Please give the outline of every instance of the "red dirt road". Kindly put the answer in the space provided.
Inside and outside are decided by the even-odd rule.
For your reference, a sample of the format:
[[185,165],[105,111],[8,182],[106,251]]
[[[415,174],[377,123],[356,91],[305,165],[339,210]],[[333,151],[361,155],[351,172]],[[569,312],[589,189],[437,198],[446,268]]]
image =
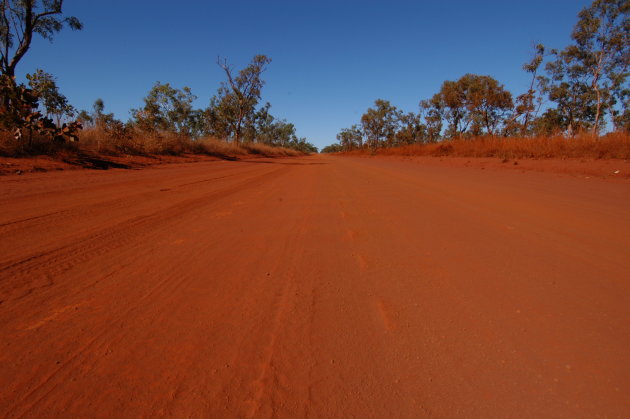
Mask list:
[[0,417],[154,417],[160,415],[180,417],[462,417],[630,417],[630,184],[548,174],[433,166],[390,160],[316,156],[307,158],[172,165],[141,170],[81,171],[0,177]]

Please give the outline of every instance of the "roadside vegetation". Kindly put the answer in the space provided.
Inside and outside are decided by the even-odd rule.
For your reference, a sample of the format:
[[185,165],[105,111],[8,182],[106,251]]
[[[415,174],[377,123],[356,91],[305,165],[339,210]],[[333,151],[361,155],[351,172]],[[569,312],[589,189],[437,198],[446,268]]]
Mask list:
[[218,58],[217,63],[224,72],[227,79],[219,86],[206,109],[197,109],[192,105],[197,98],[188,87],[179,88],[158,81],[147,94],[140,107],[131,110],[131,117],[127,122],[116,119],[113,113],[106,113],[104,101],[97,99],[90,110],[77,110],[60,91],[54,76],[41,69],[27,75],[27,83],[18,83],[15,76],[16,67],[28,51],[35,35],[51,41],[55,35],[65,27],[80,31],[83,25],[76,17],[63,15],[63,0],[0,0],[0,155],[15,157],[46,154],[53,156],[59,153],[144,154],[205,154],[232,158],[245,155],[283,156],[317,152],[316,148],[304,138],[297,137],[295,125],[270,114],[271,104],[261,102],[262,89],[265,83],[262,76],[272,59],[263,55],[256,55],[248,66],[236,71],[224,58]]
[[467,74],[456,80],[446,80],[433,97],[419,101],[419,112],[404,112],[385,99],[378,99],[361,117],[357,124],[341,130],[336,143],[324,148],[321,152],[349,152],[356,153],[453,156],[553,157],[630,158],[630,88],[628,81],[630,58],[630,0],[597,0],[581,11],[571,36],[572,43],[563,49],[548,49],[542,44],[535,45],[530,60],[521,67],[530,77],[529,89],[515,96],[490,75]]
[[[386,147],[380,148],[373,154],[380,155],[451,157],[494,157],[507,160],[518,159],[534,159],[555,158],[559,159],[574,158],[597,159],[630,159],[630,135],[623,133],[611,133],[601,137],[594,137],[590,135],[579,135],[569,139],[561,136],[551,137],[507,137],[487,136],[477,137],[470,139],[455,139],[426,144],[421,143],[395,147]],[[356,155],[372,154],[368,149],[356,149],[343,154]],[[342,152],[341,146],[335,145],[331,151],[326,150],[323,152]]]

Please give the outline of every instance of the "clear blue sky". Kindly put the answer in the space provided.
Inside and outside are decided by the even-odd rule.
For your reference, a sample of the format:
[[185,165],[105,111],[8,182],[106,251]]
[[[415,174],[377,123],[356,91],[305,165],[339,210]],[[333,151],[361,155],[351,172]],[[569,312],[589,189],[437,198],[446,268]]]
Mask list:
[[295,123],[298,133],[320,147],[332,143],[340,129],[358,122],[361,114],[378,98],[387,99],[404,111],[417,111],[419,101],[434,94],[444,80],[455,79],[468,72],[493,75],[516,95],[527,89],[528,78],[521,70],[521,64],[530,58],[533,42],[541,42],[551,48],[561,48],[568,44],[577,13],[592,0],[540,0],[342,1],[284,1],[118,0],[65,0],[65,12],[80,18],[85,26],[82,32],[62,31],[51,44],[38,37],[17,70],[19,77],[40,67],[56,76],[61,90],[78,109],[89,109],[96,98],[103,98],[107,110],[124,120],[129,119],[129,109],[140,106],[146,93],[156,81],[169,82],[176,87],[189,86],[198,97],[197,105],[205,108],[224,76],[215,62],[219,54],[238,68],[244,67],[255,54],[269,55],[273,61],[264,77],[267,82],[262,100],[271,102],[273,115]]

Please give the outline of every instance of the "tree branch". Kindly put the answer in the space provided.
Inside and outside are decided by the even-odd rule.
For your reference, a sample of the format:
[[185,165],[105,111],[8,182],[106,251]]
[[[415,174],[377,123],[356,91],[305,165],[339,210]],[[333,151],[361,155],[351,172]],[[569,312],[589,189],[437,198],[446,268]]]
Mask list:
[[59,0],[57,7],[51,10],[45,11],[34,16],[33,23],[33,27],[35,27],[40,19],[44,17],[52,15],[61,14],[62,12],[63,0]]
[[8,60],[10,40],[9,23],[7,16],[7,11],[8,7],[7,2],[9,0],[4,0],[2,10],[2,16],[7,32],[5,35],[5,39],[2,40],[4,44],[4,51],[0,52],[3,55],[1,56],[2,62],[2,67],[3,71],[8,65]]
[[229,83],[234,93],[235,94],[236,94],[239,99],[239,101],[242,100],[242,95],[235,83],[231,74],[232,70],[227,64],[227,59],[223,59],[223,61],[222,62],[220,57],[217,58],[217,63],[225,72],[227,76],[228,80]]

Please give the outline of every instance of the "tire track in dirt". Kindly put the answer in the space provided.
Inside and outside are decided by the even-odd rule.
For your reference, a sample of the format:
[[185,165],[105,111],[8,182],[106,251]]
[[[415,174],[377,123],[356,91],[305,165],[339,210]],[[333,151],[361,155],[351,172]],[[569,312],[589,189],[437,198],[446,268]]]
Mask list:
[[[0,362],[0,417],[96,416],[119,417],[413,417],[492,416],[563,417],[627,416],[629,406],[623,396],[628,385],[627,280],[630,201],[627,186],[515,173],[500,176],[473,170],[449,171],[390,161],[315,156],[275,165],[234,165],[235,170],[251,173],[210,181],[227,173],[208,172],[200,165],[173,171],[149,169],[128,186],[117,173],[103,174],[110,182],[104,199],[98,199],[99,185],[60,202],[48,193],[39,208],[28,207],[35,200],[1,201],[10,210],[1,221],[40,215],[77,204],[76,214],[23,222],[15,231],[25,231],[37,244],[14,250],[4,242],[7,262],[0,261]],[[46,236],[72,223],[75,231],[56,239]],[[112,202],[111,213],[88,210],[97,202]],[[43,179],[23,182],[24,188],[44,191]],[[114,203],[119,193],[134,201],[129,209]]]
[[[274,415],[276,410],[274,405],[275,393],[281,391],[278,377],[273,364],[277,349],[277,342],[281,331],[296,301],[296,279],[301,274],[294,268],[300,265],[300,261],[303,256],[303,246],[306,230],[305,226],[309,226],[310,210],[302,214],[293,228],[294,232],[285,245],[285,256],[281,259],[286,266],[281,266],[277,268],[285,279],[281,289],[272,306],[271,322],[265,325],[264,334],[268,334],[261,349],[262,357],[258,372],[249,385],[252,389],[250,399],[245,401],[246,409],[245,416],[251,418],[261,415]],[[233,361],[238,363],[238,357]],[[262,412],[263,409],[269,409]]]
[[[163,301],[166,296],[172,295],[175,290],[181,289],[190,278],[180,276],[176,265],[170,268],[172,272],[161,272],[162,280],[140,298],[128,305],[127,309],[110,319],[102,331],[73,354],[54,371],[44,378],[21,399],[15,401],[15,409],[12,409],[18,417],[28,416],[30,412],[41,407],[40,405],[55,388],[58,384],[70,379],[76,371],[80,369],[84,372],[91,367],[88,361],[92,353],[102,353],[106,352],[106,347],[124,339],[124,332],[122,326],[126,319],[138,317],[137,310],[145,310],[155,301]],[[160,219],[172,217],[176,214],[181,218],[182,212],[178,210],[183,207],[192,210],[201,208],[206,204],[215,202],[214,196],[227,197],[280,176],[290,168],[282,167],[270,171],[232,186],[228,189],[221,189],[210,194],[205,193],[203,197],[185,201],[156,214]],[[138,237],[141,232],[134,231],[134,237]],[[54,314],[44,319],[54,318]],[[39,326],[40,321],[34,325]],[[152,219],[148,221],[156,221]]]
[[[45,377],[19,400],[15,400],[12,410],[16,417],[28,417],[30,412],[39,407],[49,394],[54,391],[59,384],[71,379],[80,368],[84,374],[91,369],[96,361],[90,355],[96,353],[106,353],[106,347],[110,346],[123,339],[126,333],[122,327],[126,319],[133,317],[134,313],[140,310],[146,310],[147,304],[153,301],[161,301],[165,295],[169,295],[175,290],[181,287],[188,279],[180,276],[177,280],[177,275],[165,275],[163,280],[159,281],[151,290],[135,301],[119,314],[112,319],[108,319],[108,323],[101,328],[101,332],[94,335],[92,339],[66,358],[54,371]],[[88,361],[92,360],[92,366]]]
[[290,168],[284,166],[280,168],[275,168],[265,174],[254,176],[233,186],[217,190],[203,196],[185,200],[167,208],[148,215],[138,216],[97,232],[88,235],[64,246],[33,254],[0,264],[0,296],[2,301],[21,298],[38,288],[52,285],[53,278],[81,263],[85,263],[95,256],[103,254],[128,243],[150,234],[156,226],[175,221],[184,214],[197,210],[208,204],[242,190],[254,186],[259,182],[281,175]]
[[64,223],[78,217],[95,217],[100,215],[114,212],[122,208],[129,210],[135,205],[141,204],[152,198],[158,200],[160,194],[167,191],[172,192],[176,192],[180,190],[186,190],[186,187],[203,183],[228,179],[234,176],[241,176],[260,171],[256,168],[248,171],[240,171],[233,169],[233,173],[221,176],[208,178],[191,182],[169,186],[165,188],[158,184],[155,185],[155,190],[118,196],[112,199],[100,200],[86,204],[78,205],[74,205],[70,208],[15,220],[10,221],[0,224],[0,235],[6,236],[11,233],[15,233],[23,234],[40,229],[47,226]]

